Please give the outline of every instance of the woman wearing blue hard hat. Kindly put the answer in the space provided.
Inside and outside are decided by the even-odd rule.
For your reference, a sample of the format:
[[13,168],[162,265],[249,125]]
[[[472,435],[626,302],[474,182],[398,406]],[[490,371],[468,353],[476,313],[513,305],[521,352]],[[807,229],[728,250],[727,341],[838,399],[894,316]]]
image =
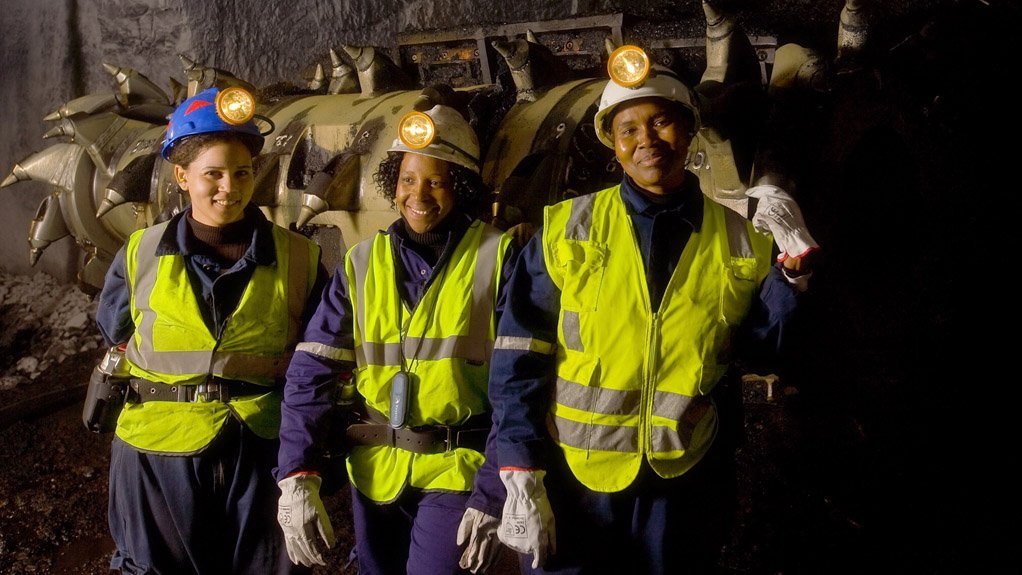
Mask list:
[[287,557],[275,516],[278,491],[271,473],[276,459],[283,377],[307,310],[311,310],[327,277],[319,261],[320,249],[309,239],[273,224],[250,202],[254,189],[253,159],[263,146],[263,135],[254,121],[254,98],[241,88],[208,89],[186,100],[173,112],[160,154],[174,165],[175,182],[189,197],[189,206],[166,221],[132,233],[113,261],[100,296],[96,320],[108,345],[122,349],[130,380],[127,398],[116,424],[110,471],[109,526],[116,545],[110,568],[126,573],[213,573],[258,574],[298,572]]

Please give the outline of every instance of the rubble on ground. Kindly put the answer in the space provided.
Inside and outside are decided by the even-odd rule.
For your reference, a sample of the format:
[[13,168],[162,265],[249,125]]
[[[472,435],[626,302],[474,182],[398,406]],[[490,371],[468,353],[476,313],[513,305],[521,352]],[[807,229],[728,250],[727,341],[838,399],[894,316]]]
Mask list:
[[10,402],[3,394],[14,391],[18,396],[29,393],[28,387],[36,383],[42,373],[68,360],[102,347],[103,342],[95,322],[96,301],[77,287],[62,284],[51,276],[41,272],[31,276],[10,274],[0,268],[0,406]]

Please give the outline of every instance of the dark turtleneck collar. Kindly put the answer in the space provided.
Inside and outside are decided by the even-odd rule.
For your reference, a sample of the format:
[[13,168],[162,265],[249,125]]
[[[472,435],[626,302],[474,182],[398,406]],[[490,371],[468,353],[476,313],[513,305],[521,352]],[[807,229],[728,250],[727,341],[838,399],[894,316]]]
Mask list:
[[252,241],[255,225],[255,221],[247,215],[241,220],[221,226],[208,226],[194,219],[193,215],[190,210],[187,215],[187,223],[192,236],[196,240],[195,253],[210,256],[225,264],[233,264],[243,257]]
[[394,229],[407,245],[427,261],[430,266],[435,266],[453,237],[460,238],[471,222],[470,218],[458,210],[454,210],[442,221],[432,229],[424,233],[417,233],[409,227],[403,218],[398,221]]

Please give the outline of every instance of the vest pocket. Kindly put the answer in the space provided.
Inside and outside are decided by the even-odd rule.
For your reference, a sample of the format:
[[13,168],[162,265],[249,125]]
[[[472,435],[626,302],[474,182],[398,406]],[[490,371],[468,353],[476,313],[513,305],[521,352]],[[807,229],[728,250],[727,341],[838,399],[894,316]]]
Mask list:
[[731,257],[731,269],[732,273],[736,278],[744,280],[755,281],[758,262],[755,258],[735,257]]
[[563,280],[561,303],[564,309],[583,311],[596,311],[606,265],[607,247],[596,243],[567,240],[556,245],[554,252],[557,266],[561,268]]
[[753,258],[731,257],[730,266],[724,270],[721,291],[720,308],[723,319],[729,326],[737,326],[745,317],[758,287],[757,276],[757,261]]

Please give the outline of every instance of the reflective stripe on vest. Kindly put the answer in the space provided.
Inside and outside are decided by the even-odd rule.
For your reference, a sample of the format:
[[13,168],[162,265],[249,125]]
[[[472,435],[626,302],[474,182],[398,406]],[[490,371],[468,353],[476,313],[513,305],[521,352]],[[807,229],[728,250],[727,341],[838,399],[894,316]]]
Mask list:
[[301,342],[296,347],[296,351],[303,351],[321,357],[338,361],[347,361],[354,362],[355,358],[353,349],[339,348],[316,342]]
[[[716,409],[708,395],[726,370],[732,330],[741,322],[770,265],[770,238],[753,232],[743,217],[704,198],[704,217],[700,230],[692,234],[671,277],[659,309],[652,310],[641,257],[618,186],[547,207],[544,214],[544,254],[548,272],[562,293],[557,346],[557,383],[552,410],[558,441],[576,477],[591,490],[610,492],[622,490],[634,480],[644,456],[662,477],[673,477],[685,472],[703,456],[716,431]],[[532,347],[536,342],[515,342]]]
[[315,276],[318,245],[277,226],[272,227],[277,263],[271,266],[257,266],[235,310],[231,315],[218,343],[203,321],[182,254],[154,255],[169,223],[165,222],[133,233],[126,247],[126,270],[131,289],[132,317],[136,331],[125,352],[133,376],[169,384],[190,385],[203,382],[211,375],[268,386],[266,394],[232,399],[229,407],[219,401],[179,402],[150,402],[126,405],[118,421],[117,436],[144,451],[181,454],[199,452],[214,438],[232,410],[255,434],[270,439],[278,434],[280,391],[270,388],[283,378],[300,325],[301,315]]
[[[470,226],[413,311],[407,310],[399,295],[390,235],[382,233],[351,248],[345,262],[353,304],[357,388],[369,407],[387,416],[390,412],[391,380],[402,369],[411,376],[407,425],[457,425],[474,415],[490,411],[487,395],[488,368],[495,334],[494,313],[502,262],[511,238],[496,228],[477,221]],[[474,474],[483,461],[480,453],[462,447],[448,454],[417,454],[388,446],[354,447],[347,463],[352,484],[371,500],[391,501],[407,483],[422,489],[471,491]]]
[[526,351],[538,353],[544,355],[552,355],[556,350],[556,344],[534,338],[519,337],[513,336],[498,336],[494,344],[494,349],[517,351]]
[[[156,248],[168,223],[164,222],[133,234],[128,251],[129,277],[132,283],[132,310],[136,329],[132,345],[127,346],[126,356],[135,368],[132,373],[140,377],[168,383],[199,383],[209,374],[268,385],[283,377],[290,359],[289,343],[296,340],[300,327],[301,315],[310,284],[310,241],[291,241],[292,233],[276,226],[272,229],[278,258],[275,266],[257,266],[236,310],[232,313],[219,346],[203,322],[182,257],[178,255],[155,257]],[[162,305],[170,318],[165,320],[155,309]],[[161,291],[153,293],[158,280]],[[166,304],[160,304],[161,298],[167,298]]]

